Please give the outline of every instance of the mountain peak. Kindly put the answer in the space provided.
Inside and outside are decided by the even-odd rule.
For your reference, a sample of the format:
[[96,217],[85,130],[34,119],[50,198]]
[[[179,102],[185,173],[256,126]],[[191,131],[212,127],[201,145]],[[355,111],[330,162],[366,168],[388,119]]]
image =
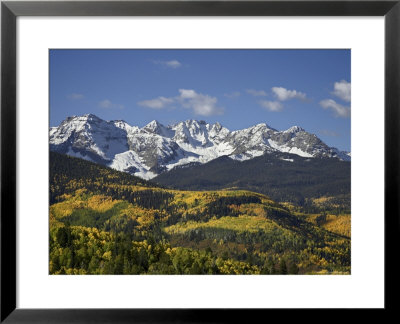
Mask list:
[[219,122],[217,122],[212,125],[212,129],[215,129],[216,131],[220,131],[223,127]]
[[151,133],[159,135],[163,137],[171,138],[174,134],[172,130],[166,127],[162,124],[156,120],[153,120],[141,129],[148,133]]
[[91,113],[89,113],[82,116],[82,117],[87,119],[88,120],[102,120],[102,119],[95,115]]
[[154,129],[158,127],[163,126],[163,125],[156,120],[153,120],[143,127],[145,129]]
[[248,131],[255,132],[261,132],[259,131],[263,132],[267,130],[272,129],[265,123],[261,123],[257,124],[246,129],[243,130],[247,131],[248,129]]
[[76,129],[82,129],[93,126],[95,124],[106,123],[105,121],[93,114],[87,114],[79,116],[74,115],[66,118],[61,122],[60,126],[62,126],[71,129],[71,130]]
[[288,129],[283,132],[290,133],[295,133],[305,131],[304,129],[298,126],[293,126]]
[[121,120],[112,120],[111,122],[115,123],[119,123],[128,124],[125,120],[119,119]]
[[262,127],[265,128],[263,127],[268,127],[266,123],[259,123],[254,126],[254,127],[258,128]]
[[[185,124],[188,125],[195,125],[197,126],[201,124],[202,123],[194,119],[189,119],[185,121]],[[206,124],[205,121],[204,122],[203,120],[204,124]]]
[[191,119],[187,119],[187,120],[174,123],[168,126],[170,128],[184,127],[188,128],[195,127],[201,127],[201,125],[203,125],[205,126],[209,124],[206,121],[202,120]]
[[130,126],[126,121],[122,120],[113,120],[109,122],[118,128],[119,128],[127,132],[128,133],[135,133],[139,131],[139,128],[136,126]]

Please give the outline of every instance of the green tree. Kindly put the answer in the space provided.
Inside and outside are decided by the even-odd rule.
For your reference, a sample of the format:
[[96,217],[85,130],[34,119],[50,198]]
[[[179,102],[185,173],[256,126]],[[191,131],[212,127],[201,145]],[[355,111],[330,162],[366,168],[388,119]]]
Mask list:
[[298,274],[299,270],[298,265],[297,267],[296,263],[291,263],[289,267],[289,271],[288,269],[289,274]]
[[285,260],[281,259],[279,267],[279,273],[281,274],[285,274],[286,276],[287,272],[288,274],[287,267]]
[[71,232],[70,228],[66,226],[67,227],[60,227],[57,232],[56,237],[56,239],[58,243],[61,247],[66,247],[70,245],[71,241]]

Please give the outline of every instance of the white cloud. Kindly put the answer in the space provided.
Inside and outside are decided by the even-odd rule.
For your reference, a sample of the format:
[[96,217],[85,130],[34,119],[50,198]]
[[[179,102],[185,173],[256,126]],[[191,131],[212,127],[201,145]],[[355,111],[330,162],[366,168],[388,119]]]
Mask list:
[[334,112],[337,117],[344,117],[342,118],[350,117],[350,107],[347,107],[337,103],[335,100],[331,99],[326,99],[321,101],[320,100],[320,105],[325,109],[330,109]]
[[194,90],[188,89],[179,89],[180,95],[179,97],[182,99],[192,99],[196,97],[197,95],[197,94]]
[[283,104],[277,101],[272,101],[262,100],[258,103],[264,108],[265,108],[270,111],[275,112],[281,111],[283,108]]
[[182,64],[178,61],[176,60],[172,60],[170,61],[166,61],[165,63],[168,67],[175,68],[181,67]]
[[332,94],[345,101],[350,102],[351,100],[351,83],[348,82],[344,80],[339,81],[341,82],[335,82],[334,85],[334,90],[332,93]]
[[163,65],[163,66],[175,69],[180,67],[183,65],[177,60],[171,60],[167,61],[157,60],[152,62],[155,64]]
[[100,101],[99,104],[98,104],[100,108],[111,109],[123,109],[124,107],[123,105],[119,104],[112,103],[110,100],[107,99]]
[[198,93],[194,90],[190,89],[179,89],[179,94],[178,96],[166,98],[167,97],[159,97],[154,99],[146,100],[139,102],[138,101],[138,105],[154,109],[162,109],[171,104],[175,103],[180,104],[183,108],[190,109],[197,115],[208,116],[222,114],[223,112],[223,108],[217,106],[217,98],[204,94]]
[[223,109],[217,106],[217,98],[202,94],[190,89],[179,89],[180,95],[176,98],[181,104],[184,108],[192,109],[195,114],[205,116],[217,115],[223,113]]
[[66,97],[71,100],[76,100],[83,99],[84,97],[84,95],[82,94],[77,93],[74,93],[70,94]]
[[283,101],[296,98],[296,99],[305,100],[306,98],[306,94],[295,90],[289,90],[285,88],[281,87],[275,87],[271,88],[272,91],[278,100]]
[[161,109],[174,102],[175,101],[171,98],[169,98],[163,97],[162,96],[154,99],[146,100],[139,102],[138,101],[138,105],[149,108],[154,109]]
[[240,92],[236,91],[235,92],[227,93],[224,94],[225,97],[232,99],[240,96],[241,94]]
[[247,89],[246,92],[251,95],[254,96],[267,96],[267,93],[263,90],[257,90],[251,89]]

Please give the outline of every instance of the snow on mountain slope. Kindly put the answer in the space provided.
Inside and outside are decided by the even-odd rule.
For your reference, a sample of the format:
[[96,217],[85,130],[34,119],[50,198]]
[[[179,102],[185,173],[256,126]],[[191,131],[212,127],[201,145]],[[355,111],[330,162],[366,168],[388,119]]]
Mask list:
[[126,131],[115,126],[113,122],[108,122],[103,120],[92,114],[88,114],[83,116],[73,117],[68,118],[59,125],[56,130],[52,129],[50,132],[50,149],[58,152],[72,155],[72,153],[76,156],[89,158],[94,161],[106,163],[111,162],[115,155],[128,150],[127,139],[127,135]]
[[350,161],[350,153],[337,150],[328,146],[313,134],[308,133],[300,127],[294,126],[285,131],[278,131],[263,123],[242,130],[230,131],[218,123],[208,124],[204,121],[189,120],[169,126],[165,126],[154,120],[142,128],[131,126],[122,120],[112,121],[105,121],[92,114],[81,116],[75,116],[67,118],[57,127],[50,127],[50,150],[82,158],[106,165],[118,170],[130,173],[146,179],[150,179],[177,166],[181,166],[190,163],[205,163],[221,156],[228,156],[233,159],[240,160],[247,160],[271,152],[286,152],[295,154],[305,157],[317,157],[338,158]]

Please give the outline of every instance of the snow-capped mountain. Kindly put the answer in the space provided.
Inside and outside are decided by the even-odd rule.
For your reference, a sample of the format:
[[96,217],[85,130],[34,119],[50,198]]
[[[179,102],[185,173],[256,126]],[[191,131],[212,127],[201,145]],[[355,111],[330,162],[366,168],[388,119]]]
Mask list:
[[146,179],[151,179],[159,174],[172,168],[190,163],[205,163],[221,156],[227,156],[236,160],[247,160],[271,152],[285,152],[299,155],[305,157],[318,157],[337,158],[350,161],[350,153],[340,151],[327,145],[314,135],[297,126],[292,127],[284,131],[278,131],[263,123],[241,130],[231,131],[218,123],[208,124],[204,121],[189,120],[172,125],[165,126],[154,120],[142,128],[131,126],[123,121],[105,121],[92,114],[82,116],[75,116],[67,118],[57,127],[50,128],[50,150],[78,157],[106,165],[118,170],[127,172]]

